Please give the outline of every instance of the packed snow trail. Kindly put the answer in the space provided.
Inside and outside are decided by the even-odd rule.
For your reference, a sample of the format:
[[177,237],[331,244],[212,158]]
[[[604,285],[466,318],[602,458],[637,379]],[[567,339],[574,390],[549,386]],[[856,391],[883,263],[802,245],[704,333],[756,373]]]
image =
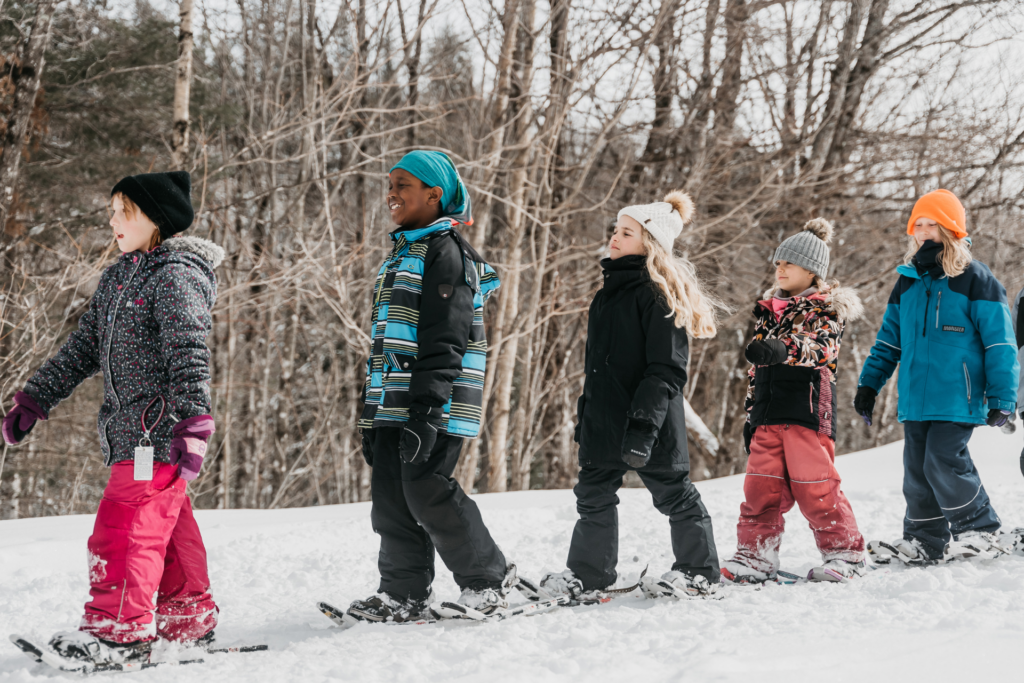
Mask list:
[[[1024,556],[924,568],[892,567],[844,584],[769,585],[759,590],[727,586],[724,600],[683,602],[625,597],[600,606],[565,609],[499,623],[449,623],[410,628],[359,625],[343,632],[316,610],[318,600],[344,605],[377,589],[377,539],[370,527],[368,503],[275,511],[198,511],[197,516],[208,547],[213,593],[222,609],[217,644],[269,643],[271,651],[240,655],[205,655],[206,663],[195,667],[163,667],[131,674],[133,681],[372,681],[488,681],[656,681],[859,682],[872,677],[909,681],[1020,680],[1019,648],[1024,639]],[[93,516],[0,521],[0,681],[82,680],[41,668],[6,641],[15,632],[40,639],[77,625],[88,591],[85,550]],[[546,570],[562,570],[576,513],[572,491],[535,491],[476,496],[491,532],[524,575],[537,579]],[[868,539],[897,539],[902,532],[902,446],[901,442],[836,460],[862,531]],[[669,522],[653,508],[646,490],[621,490],[620,584],[633,580],[648,561],[653,576],[670,569]],[[1006,528],[1024,525],[1024,481],[1018,468],[1022,438],[979,427],[971,445],[983,481]],[[736,476],[697,484],[712,516],[720,556],[732,553],[743,478]],[[801,574],[821,562],[805,520],[793,509],[781,550],[783,568]],[[454,601],[459,591],[438,559],[437,599]]]

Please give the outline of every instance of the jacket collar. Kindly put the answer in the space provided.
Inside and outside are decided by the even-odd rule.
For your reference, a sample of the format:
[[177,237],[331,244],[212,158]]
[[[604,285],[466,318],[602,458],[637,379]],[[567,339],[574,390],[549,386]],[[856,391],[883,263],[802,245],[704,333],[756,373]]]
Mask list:
[[601,266],[603,270],[604,282],[604,290],[612,291],[630,283],[650,280],[646,267],[646,257],[641,255],[628,255],[617,259],[605,258],[601,260]]
[[452,220],[448,217],[443,217],[425,227],[416,229],[408,230],[400,228],[390,233],[389,236],[395,244],[396,249],[400,249],[404,245],[418,241],[428,236],[446,229],[450,229],[453,225]]

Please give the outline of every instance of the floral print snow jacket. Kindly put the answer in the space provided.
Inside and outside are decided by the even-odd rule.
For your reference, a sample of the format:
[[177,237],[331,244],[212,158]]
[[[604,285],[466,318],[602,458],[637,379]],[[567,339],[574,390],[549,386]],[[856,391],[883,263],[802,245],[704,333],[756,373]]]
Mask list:
[[839,351],[845,323],[860,316],[864,310],[859,298],[852,289],[837,287],[831,290],[794,297],[778,316],[772,306],[773,289],[765,293],[765,300],[759,301],[754,310],[755,322],[754,340],[779,339],[786,345],[788,356],[784,363],[768,366],[751,366],[748,372],[749,383],[745,405],[752,426],[775,424],[797,424],[835,439],[835,384]]
[[48,413],[86,379],[101,371],[104,377],[104,397],[97,423],[105,465],[131,460],[144,434],[141,419],[148,406],[146,418],[155,461],[167,463],[173,424],[182,419],[210,413],[210,353],[204,341],[212,326],[211,310],[217,294],[214,270],[224,258],[223,248],[207,240],[186,235],[168,239],[152,251],[126,253],[104,271],[88,309],[59,351],[36,372],[23,389]]

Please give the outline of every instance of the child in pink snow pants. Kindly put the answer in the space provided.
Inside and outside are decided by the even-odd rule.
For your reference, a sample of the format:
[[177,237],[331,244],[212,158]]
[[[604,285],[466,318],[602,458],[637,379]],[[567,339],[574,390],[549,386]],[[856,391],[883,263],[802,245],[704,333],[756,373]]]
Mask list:
[[798,504],[813,532],[825,564],[811,571],[811,579],[840,581],[864,573],[864,542],[834,464],[835,412],[835,380],[839,349],[845,322],[860,315],[863,307],[854,291],[825,283],[833,228],[826,220],[816,219],[807,223],[803,231],[785,240],[775,252],[776,284],[755,307],[755,334],[745,353],[752,365],[746,407],[749,416],[744,428],[745,445],[749,455],[737,533],[738,550],[732,559],[722,565],[723,578],[737,583],[756,583],[774,579],[779,568],[779,549],[784,528],[784,514]]
[[14,397],[14,406],[3,420],[3,439],[13,445],[23,440],[38,420],[42,420],[84,380],[100,371],[104,379],[104,400],[99,412],[98,427],[104,463],[112,469],[88,544],[91,594],[78,632],[56,634],[49,646],[60,656],[87,664],[116,663],[146,658],[156,637],[187,643],[210,642],[219,612],[209,593],[206,553],[185,488],[198,476],[209,437],[216,431],[210,414],[210,353],[204,341],[212,326],[211,310],[217,293],[214,270],[224,257],[222,248],[206,240],[178,235],[193,223],[189,174],[181,172],[132,175],[121,180],[111,192],[111,225],[122,256],[104,272],[87,312],[57,354],[43,365]]

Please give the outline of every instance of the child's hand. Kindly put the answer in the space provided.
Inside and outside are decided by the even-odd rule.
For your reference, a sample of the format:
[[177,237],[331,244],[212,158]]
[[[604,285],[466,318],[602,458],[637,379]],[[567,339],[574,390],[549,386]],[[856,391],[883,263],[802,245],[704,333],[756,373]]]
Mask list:
[[32,397],[25,392],[19,391],[14,398],[15,407],[10,410],[4,418],[2,424],[2,434],[5,442],[9,445],[15,445],[23,440],[33,428],[38,420],[48,420],[48,415],[38,405]]
[[986,420],[986,425],[993,427],[1001,427],[1006,424],[1011,415],[1011,411],[1009,411],[994,408],[989,410]]
[[744,423],[743,431],[744,443],[744,448],[747,455],[750,455],[751,452],[750,447],[754,430],[749,421]]
[[786,360],[788,353],[785,345],[781,340],[775,339],[768,339],[763,341],[757,340],[753,341],[746,347],[745,354],[746,359],[753,364],[762,366],[778,364]]
[[627,418],[626,431],[623,439],[621,456],[624,462],[634,468],[643,468],[649,462],[653,448],[657,441],[657,428],[652,424],[646,421]]
[[197,478],[201,469],[209,438],[215,431],[213,418],[208,415],[201,415],[183,420],[174,426],[169,456],[170,464],[178,464],[178,475],[187,481],[192,481]]
[[441,422],[442,409],[415,405],[410,407],[409,413],[410,417],[403,430],[399,448],[400,455],[403,461],[409,464],[419,464],[425,462],[430,456],[435,445]]
[[854,400],[854,406],[856,411],[864,420],[867,425],[871,427],[872,421],[872,416],[875,404],[877,393],[874,389],[866,386],[859,386]]

